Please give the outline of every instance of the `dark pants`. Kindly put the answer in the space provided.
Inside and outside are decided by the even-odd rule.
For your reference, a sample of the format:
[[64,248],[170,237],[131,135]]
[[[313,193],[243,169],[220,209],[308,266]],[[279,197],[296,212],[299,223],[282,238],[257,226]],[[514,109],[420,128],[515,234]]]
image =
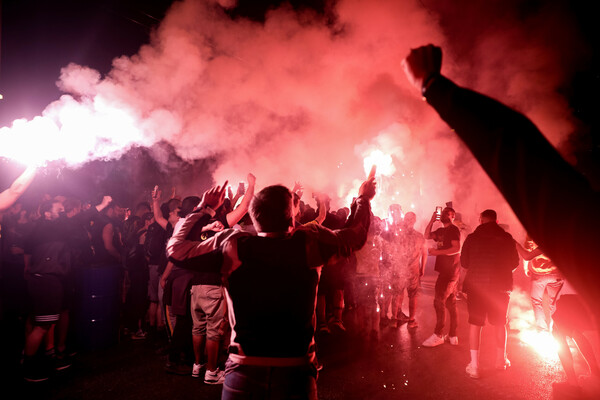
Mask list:
[[169,361],[173,363],[187,363],[192,362],[193,358],[192,343],[192,329],[193,323],[190,315],[181,316],[177,314],[176,321],[173,333],[168,356]]
[[310,365],[295,367],[272,367],[240,365],[227,359],[225,381],[223,387],[222,400],[260,399],[267,400],[317,400],[317,391],[316,380],[317,372],[314,365]]
[[450,317],[449,336],[456,336],[458,320],[457,314],[456,299],[455,297],[458,277],[450,275],[440,274],[437,279],[435,287],[434,306],[437,318],[434,333],[441,337],[444,328],[446,316],[445,312],[447,307]]

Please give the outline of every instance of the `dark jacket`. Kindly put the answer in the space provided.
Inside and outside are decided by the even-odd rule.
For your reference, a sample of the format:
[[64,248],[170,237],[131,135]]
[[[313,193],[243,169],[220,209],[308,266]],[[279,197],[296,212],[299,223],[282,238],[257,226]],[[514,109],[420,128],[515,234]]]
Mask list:
[[468,235],[463,245],[460,257],[461,265],[468,270],[463,285],[463,290],[467,293],[477,290],[490,291],[511,291],[513,286],[512,274],[514,269],[518,267],[519,259],[514,240],[511,235],[506,232],[495,222],[480,224],[472,234]]

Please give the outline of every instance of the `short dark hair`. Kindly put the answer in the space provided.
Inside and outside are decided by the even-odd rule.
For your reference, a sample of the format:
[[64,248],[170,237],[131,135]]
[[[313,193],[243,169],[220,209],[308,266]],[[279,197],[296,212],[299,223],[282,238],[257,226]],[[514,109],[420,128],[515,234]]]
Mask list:
[[170,212],[169,206],[168,203],[162,203],[160,207],[161,213],[164,219],[168,219]]
[[136,213],[142,209],[152,210],[151,209],[151,207],[149,203],[145,201],[142,201],[137,204],[135,209]]
[[82,201],[77,198],[71,197],[66,199],[63,205],[66,213],[68,213],[72,211],[76,208],[78,208],[82,207]]
[[185,198],[184,198],[181,205],[181,210],[179,211],[179,215],[181,218],[185,218],[188,214],[192,212],[194,209],[199,203],[201,199],[197,196],[189,196]]
[[254,196],[250,206],[250,216],[258,232],[280,232],[287,231],[292,222],[292,195],[290,191],[287,187],[280,185],[274,185],[263,188],[259,193]]
[[491,209],[486,209],[481,213],[481,217],[484,218],[488,219],[495,222],[496,221],[497,221],[497,212]]
[[442,213],[445,213],[449,211],[455,212],[454,213],[456,216],[456,211],[451,207],[445,207],[442,211]]

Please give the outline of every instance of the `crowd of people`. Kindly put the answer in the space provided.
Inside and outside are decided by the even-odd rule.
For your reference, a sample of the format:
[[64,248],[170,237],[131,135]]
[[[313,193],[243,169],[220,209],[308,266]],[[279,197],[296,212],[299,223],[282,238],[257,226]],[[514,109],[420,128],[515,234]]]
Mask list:
[[[345,331],[344,310],[355,309],[364,335],[375,339],[380,326],[418,328],[416,312],[420,282],[429,255],[435,258],[436,279],[432,314],[436,321],[433,334],[423,342],[424,348],[458,344],[457,292],[460,284],[468,302],[470,363],[465,367],[468,377],[480,378],[479,354],[482,326],[487,322],[493,325],[497,351],[496,368],[503,371],[511,365],[506,353],[506,323],[513,274],[520,257],[529,262],[532,279],[531,295],[538,329],[552,331],[560,342],[568,336],[578,343],[593,375],[599,372],[598,364],[581,331],[598,327],[593,305],[599,300],[585,280],[595,277],[584,246],[590,239],[565,243],[568,255],[554,248],[555,239],[541,217],[524,210],[522,198],[539,198],[540,192],[514,183],[512,161],[501,157],[490,163],[489,142],[511,154],[519,148],[530,149],[531,142],[505,132],[501,138],[494,137],[504,125],[514,124],[538,145],[538,132],[519,114],[490,99],[457,86],[440,74],[441,50],[431,45],[412,51],[405,63],[407,75],[427,100],[461,136],[510,203],[523,224],[548,255],[531,240],[521,246],[498,224],[496,212],[490,209],[480,212],[480,225],[465,238],[455,224],[456,211],[450,206],[433,213],[423,235],[414,229],[417,217],[412,211],[403,215],[399,205],[390,205],[389,216],[374,216],[369,205],[377,190],[373,175],[363,182],[352,204],[333,211],[327,195],[316,195],[315,209],[303,200],[303,187],[297,183],[292,190],[280,185],[267,186],[255,194],[256,178],[251,173],[235,192],[225,183],[196,196],[163,198],[160,188],[154,187],[151,198],[130,208],[106,195],[93,203],[66,196],[46,196],[32,207],[16,200],[31,181],[31,172],[19,178],[0,198],[2,233],[2,320],[23,321],[22,365],[25,379],[34,382],[48,379],[50,371],[68,368],[80,334],[73,327],[79,316],[75,307],[82,293],[82,270],[114,271],[116,324],[107,327],[107,335],[126,335],[133,340],[165,339],[166,372],[200,378],[202,371],[205,384],[223,384],[223,399],[234,399],[238,393],[252,393],[260,399],[268,391],[273,398],[317,398],[318,348],[314,332],[328,334]],[[598,197],[571,175],[568,185],[581,203]],[[562,350],[559,355],[567,373],[569,391],[578,386],[570,352]],[[583,296],[575,294],[557,302],[566,277]],[[556,328],[540,307],[544,292],[550,296],[550,314],[556,313]],[[541,148],[564,171],[571,173],[545,143]],[[558,226],[573,233],[573,221],[559,219]],[[405,291],[408,298],[408,316],[401,310]],[[587,314],[586,318],[574,320],[570,311]],[[569,257],[578,257],[579,265],[571,266]],[[427,240],[436,242],[428,249]]]

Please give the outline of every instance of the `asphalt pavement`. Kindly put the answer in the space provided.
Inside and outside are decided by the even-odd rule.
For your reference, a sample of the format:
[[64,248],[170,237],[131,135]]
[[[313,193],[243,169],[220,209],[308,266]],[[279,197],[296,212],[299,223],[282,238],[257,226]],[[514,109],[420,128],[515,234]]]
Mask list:
[[[446,343],[436,348],[425,348],[420,344],[432,334],[435,321],[433,298],[434,273],[429,273],[422,279],[422,289],[417,310],[418,328],[409,331],[405,323],[397,328],[382,326],[377,337],[363,337],[356,334],[363,325],[352,311],[345,312],[346,331],[317,336],[318,356],[324,367],[318,376],[319,399],[462,399],[534,399],[569,398],[553,391],[552,383],[564,381],[565,376],[555,352],[541,355],[520,340],[518,331],[510,330],[508,338],[508,355],[512,365],[506,372],[499,372],[494,369],[495,350],[491,326],[483,328],[481,356],[481,378],[477,380],[469,378],[464,371],[469,359],[467,309],[465,300],[458,300],[459,317],[458,346]],[[2,388],[2,399],[123,399],[138,400],[173,399],[220,399],[221,386],[205,385],[201,379],[168,374],[164,370],[165,358],[156,353],[161,344],[154,341],[123,338],[118,344],[106,349],[78,353],[71,367],[38,384],[23,382],[18,364],[3,359]],[[579,398],[600,398],[591,384]],[[586,366],[576,354],[576,369],[581,374],[587,374]]]

